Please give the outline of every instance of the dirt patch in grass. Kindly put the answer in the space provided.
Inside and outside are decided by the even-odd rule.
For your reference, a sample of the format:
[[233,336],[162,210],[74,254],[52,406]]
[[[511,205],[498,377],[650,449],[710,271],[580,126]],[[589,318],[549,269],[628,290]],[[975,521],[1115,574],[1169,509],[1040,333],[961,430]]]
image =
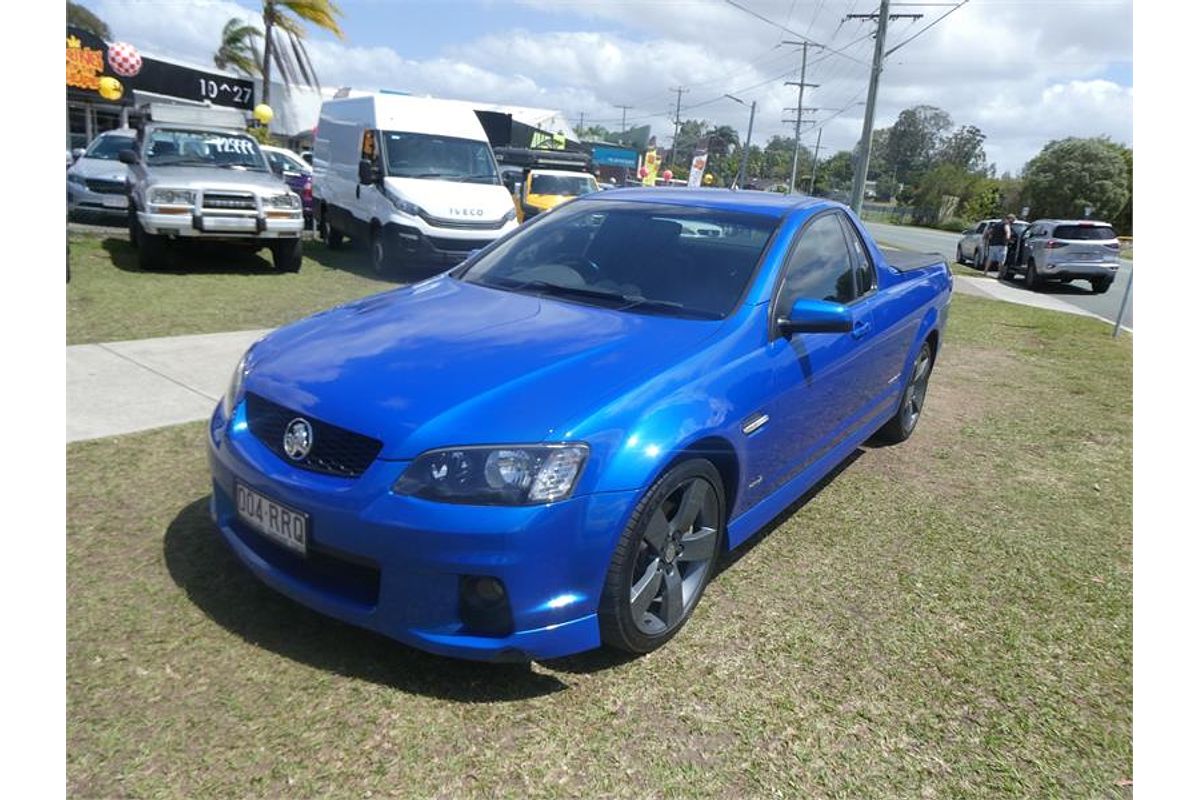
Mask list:
[[920,427],[904,446],[863,449],[821,488],[728,558],[687,627],[665,649],[636,660],[599,652],[528,666],[492,666],[439,659],[322,617],[266,589],[235,561],[208,522],[203,423],[68,447],[68,791],[75,796],[315,796],[1064,797],[1123,797],[1131,770],[1131,387],[1129,338],[1112,341],[1101,322],[971,298],[957,298]]

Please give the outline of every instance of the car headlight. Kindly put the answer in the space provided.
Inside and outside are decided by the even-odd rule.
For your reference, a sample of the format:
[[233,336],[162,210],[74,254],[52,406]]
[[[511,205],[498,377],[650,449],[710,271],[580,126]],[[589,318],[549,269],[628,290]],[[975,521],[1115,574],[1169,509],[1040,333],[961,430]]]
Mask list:
[[299,210],[302,206],[302,201],[298,195],[290,191],[283,193],[264,197],[263,202],[264,206],[276,209]]
[[73,173],[67,173],[67,182],[81,186],[86,186],[86,179],[82,175]]
[[553,502],[570,496],[588,455],[587,444],[491,446],[448,448],[429,451],[417,457],[392,488],[394,492],[443,502],[494,505],[527,505]]
[[149,191],[149,202],[154,205],[195,205],[196,191],[190,190],[156,187]]
[[227,420],[231,418],[241,394],[247,370],[246,367],[248,351],[239,361],[232,375],[226,392],[222,400],[222,409]]
[[391,189],[385,188],[384,193],[387,198],[396,209],[411,216],[418,216],[423,213],[421,208],[415,204],[403,199],[394,193]]
[[504,215],[502,218],[502,223],[506,223],[510,221],[515,220],[516,216],[516,208],[510,208]]

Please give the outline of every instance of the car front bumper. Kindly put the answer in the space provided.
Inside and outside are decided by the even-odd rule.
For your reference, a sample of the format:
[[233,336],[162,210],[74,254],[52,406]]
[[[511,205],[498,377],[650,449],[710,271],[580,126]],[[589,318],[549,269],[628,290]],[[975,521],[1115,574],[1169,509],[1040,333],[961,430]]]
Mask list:
[[68,210],[75,212],[84,212],[124,217],[128,215],[128,196],[124,194],[103,193],[93,191],[84,186],[68,183]]
[[407,220],[403,223],[392,221],[383,228],[393,250],[409,258],[426,259],[458,264],[472,252],[483,248],[515,228],[518,224],[513,220],[496,229],[459,229],[437,228],[422,224],[412,224]]
[[302,214],[298,211],[286,217],[275,217],[263,215],[226,215],[183,213],[155,213],[138,211],[138,220],[143,230],[150,234],[184,237],[225,238],[295,238],[301,235],[304,225]]
[[[248,430],[243,402],[227,422],[219,405],[210,421],[208,448],[213,487],[210,512],[222,536],[239,559],[262,581],[302,604],[334,618],[378,632],[417,648],[449,656],[488,661],[520,661],[558,657],[594,648],[600,645],[597,611],[600,593],[615,543],[636,500],[636,492],[599,493],[539,506],[510,507],[445,504],[392,493],[390,488],[410,462],[377,460],[357,479],[339,478],[296,469],[272,452]],[[296,555],[241,522],[236,511],[234,481],[309,516],[307,555]],[[460,603],[460,582],[472,576],[488,576],[503,582],[511,613],[512,627],[501,633],[474,630],[464,621]]]

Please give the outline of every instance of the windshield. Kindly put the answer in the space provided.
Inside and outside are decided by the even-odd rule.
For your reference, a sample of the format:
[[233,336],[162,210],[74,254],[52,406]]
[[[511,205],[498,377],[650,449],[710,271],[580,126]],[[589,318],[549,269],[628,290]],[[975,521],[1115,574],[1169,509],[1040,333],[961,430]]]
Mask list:
[[578,196],[598,191],[595,181],[589,176],[584,175],[570,176],[535,173],[532,177],[530,194],[573,196]]
[[134,140],[133,136],[111,135],[102,135],[93,141],[83,157],[104,160],[117,160],[120,151],[134,148]]
[[146,164],[156,166],[180,165],[185,166],[208,166],[243,170],[266,171],[267,167],[257,143],[247,135],[230,132],[216,132],[178,129],[156,128],[149,133],[146,148]]
[[398,177],[446,180],[499,185],[500,182],[488,143],[484,142],[436,135],[386,131],[383,136],[388,175]]
[[[643,313],[657,313],[716,320],[727,315],[740,298],[775,227],[777,220],[762,216],[680,205],[596,201],[573,202],[534,222],[456,273],[461,280],[503,289]],[[699,230],[719,231],[720,235],[696,235]]]

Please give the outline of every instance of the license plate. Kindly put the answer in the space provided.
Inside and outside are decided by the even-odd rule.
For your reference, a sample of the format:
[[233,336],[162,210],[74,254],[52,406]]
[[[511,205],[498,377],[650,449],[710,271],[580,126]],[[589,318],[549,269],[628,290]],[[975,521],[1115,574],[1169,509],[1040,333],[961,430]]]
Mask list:
[[308,516],[284,506],[238,483],[235,487],[237,512],[239,518],[256,530],[279,544],[297,553],[306,554]]
[[126,208],[128,204],[128,198],[123,195],[110,195],[102,198],[102,205],[106,207],[117,208]]

